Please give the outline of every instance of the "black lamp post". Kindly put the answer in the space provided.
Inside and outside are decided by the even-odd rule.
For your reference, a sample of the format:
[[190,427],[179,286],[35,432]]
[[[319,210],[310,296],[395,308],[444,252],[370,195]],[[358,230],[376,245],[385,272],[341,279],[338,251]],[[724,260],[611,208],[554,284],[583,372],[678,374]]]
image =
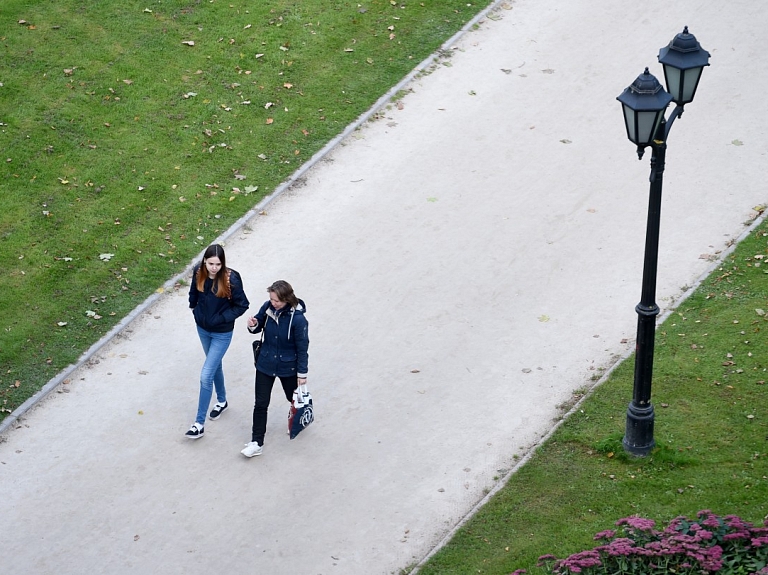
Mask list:
[[[626,428],[623,444],[626,451],[636,456],[646,456],[654,447],[654,410],[651,401],[651,391],[656,318],[660,311],[655,301],[663,173],[665,168],[666,141],[674,120],[682,115],[684,105],[692,101],[704,67],[709,65],[709,53],[703,49],[686,27],[668,45],[660,50],[658,60],[663,65],[668,93],[647,68],[617,99],[622,104],[627,136],[637,147],[638,158],[642,159],[645,147],[652,147],[649,203],[642,284],[641,301],[635,308],[638,315],[633,395],[627,411]],[[665,111],[672,100],[677,104],[667,123]]]

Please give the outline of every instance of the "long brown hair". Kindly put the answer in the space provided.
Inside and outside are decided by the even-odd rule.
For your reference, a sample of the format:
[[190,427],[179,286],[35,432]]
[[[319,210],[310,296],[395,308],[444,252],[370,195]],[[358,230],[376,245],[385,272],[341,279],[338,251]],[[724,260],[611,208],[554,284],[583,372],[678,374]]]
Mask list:
[[270,293],[274,293],[281,302],[285,302],[289,307],[294,308],[298,307],[299,303],[298,299],[293,290],[292,286],[287,282],[283,280],[278,280],[266,289]]
[[226,258],[224,250],[222,246],[218,244],[211,244],[205,251],[201,262],[199,265],[196,277],[196,284],[198,291],[203,292],[206,279],[208,279],[208,272],[205,263],[208,258],[214,257],[218,257],[221,263],[221,267],[213,281],[212,289],[216,296],[222,298],[231,298],[230,274],[229,270],[226,266]]

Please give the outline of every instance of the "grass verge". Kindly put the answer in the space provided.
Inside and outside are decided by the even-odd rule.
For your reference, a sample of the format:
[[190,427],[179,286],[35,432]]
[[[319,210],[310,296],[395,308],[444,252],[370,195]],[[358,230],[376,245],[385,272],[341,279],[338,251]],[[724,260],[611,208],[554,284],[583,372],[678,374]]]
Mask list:
[[454,0],[369,0],[364,3],[336,0],[276,0],[268,3],[245,0],[150,0],[146,2],[101,0],[4,0],[0,13],[0,148],[0,266],[1,343],[0,350],[0,421],[78,357],[154,291],[179,272],[205,247],[276,187],[487,5]]
[[622,448],[626,409],[632,395],[634,360],[625,361],[582,403],[491,500],[457,534],[419,570],[419,575],[484,574],[506,575],[519,568],[531,574],[547,572],[536,566],[538,557],[549,553],[561,558],[594,546],[593,535],[613,526],[618,519],[636,514],[664,524],[680,514],[695,517],[698,510],[708,509],[719,515],[733,514],[761,526],[768,511],[768,311],[768,224],[764,220],[657,329],[653,390],[656,449],[646,458],[627,457]]

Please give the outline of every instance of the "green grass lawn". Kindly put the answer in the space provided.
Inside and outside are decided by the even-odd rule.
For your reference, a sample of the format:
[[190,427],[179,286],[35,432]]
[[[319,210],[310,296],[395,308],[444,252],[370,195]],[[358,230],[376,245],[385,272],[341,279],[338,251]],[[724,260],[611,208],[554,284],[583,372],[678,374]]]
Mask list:
[[531,574],[546,572],[535,566],[540,555],[552,554],[560,558],[597,545],[591,538],[625,516],[640,515],[662,524],[679,515],[695,517],[697,511],[708,509],[721,516],[732,514],[761,526],[768,511],[768,319],[768,225],[764,221],[714,270],[708,279],[659,326],[656,336],[653,388],[656,450],[641,460],[625,455],[622,445],[627,406],[632,397],[634,358],[624,362],[584,400],[496,495],[419,571],[420,575],[483,574],[506,575],[519,568]]
[[186,267],[197,254],[289,176],[487,5],[453,0],[371,0],[364,3],[336,0],[255,1],[243,0],[150,1],[70,0],[48,1],[4,0],[0,9],[0,149],[0,265],[0,300],[2,340],[0,347],[0,421],[78,357],[141,302]]

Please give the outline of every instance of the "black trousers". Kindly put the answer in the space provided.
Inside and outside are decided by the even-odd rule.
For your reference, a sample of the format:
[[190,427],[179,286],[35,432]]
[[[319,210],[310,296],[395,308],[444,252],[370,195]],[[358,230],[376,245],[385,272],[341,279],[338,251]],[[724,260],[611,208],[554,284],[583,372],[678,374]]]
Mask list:
[[[255,400],[253,412],[252,441],[256,441],[260,445],[264,445],[264,439],[266,431],[268,409],[270,402],[273,385],[276,377],[268,375],[257,370],[255,378]],[[292,400],[293,393],[297,387],[297,376],[293,375],[279,378],[286,398],[290,403]]]

